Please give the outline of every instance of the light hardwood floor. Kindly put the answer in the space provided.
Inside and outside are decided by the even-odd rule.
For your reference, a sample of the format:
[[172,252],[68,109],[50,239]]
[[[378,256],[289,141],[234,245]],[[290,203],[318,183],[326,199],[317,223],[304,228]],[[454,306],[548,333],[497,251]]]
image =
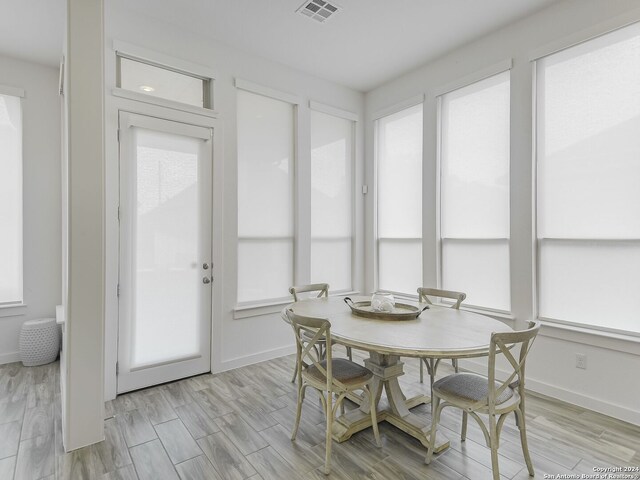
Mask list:
[[[458,479],[481,480],[491,478],[489,449],[484,445],[481,430],[470,420],[466,443],[459,440],[460,411],[444,409],[441,422],[445,432],[451,440],[451,448],[436,457],[430,466],[424,464],[425,450],[417,441],[385,423],[381,424],[382,448],[376,448],[371,430],[359,433],[343,444],[334,444],[332,457],[333,473],[327,478],[322,472],[324,449],[324,417],[317,398],[310,392],[306,399],[297,440],[294,444],[289,439],[295,413],[296,388],[290,381],[294,358],[289,356],[215,375],[208,374],[120,396],[106,405],[105,442],[67,454],[62,450],[57,363],[41,367],[24,368],[19,364],[0,365],[0,479],[95,479],[108,480],[219,479],[286,480],[309,479]],[[529,443],[537,478],[544,478],[544,474],[591,473],[594,466],[640,466],[640,428],[577,407],[530,395],[527,404]],[[528,478],[514,421],[509,418],[501,436],[500,459],[501,473],[504,479],[524,480]],[[405,392],[428,391],[428,386],[418,383],[418,361],[408,360],[407,373],[401,380]],[[423,404],[412,411],[429,419],[430,407]],[[442,364],[438,376],[449,374],[452,367]],[[354,351],[354,355],[360,362],[363,356]]]

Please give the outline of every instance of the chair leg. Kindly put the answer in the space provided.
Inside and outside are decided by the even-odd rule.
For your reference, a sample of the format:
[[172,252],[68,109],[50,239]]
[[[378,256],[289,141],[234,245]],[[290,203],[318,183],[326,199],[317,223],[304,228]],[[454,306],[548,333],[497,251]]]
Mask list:
[[436,441],[435,441],[437,433],[437,425],[439,421],[440,408],[440,398],[436,396],[437,397],[432,397],[432,417],[431,430],[429,440],[429,445],[425,462],[426,464],[430,464],[435,447]]
[[329,475],[331,466],[330,465],[330,461],[332,442],[332,435],[333,413],[333,409],[332,402],[333,398],[331,392],[327,392],[326,419],[326,447],[325,462],[324,471],[325,475]]
[[422,358],[419,359],[420,367],[420,383],[424,383],[424,363],[423,365],[424,359]]
[[462,423],[461,436],[461,440],[463,443],[466,439],[467,428],[468,414],[467,412],[463,410]]
[[346,350],[348,358],[351,362],[353,360],[352,357],[352,348],[350,347],[346,347]]
[[296,439],[297,433],[299,426],[301,415],[302,403],[304,399],[305,391],[307,385],[299,384],[298,389],[298,396],[296,414],[296,418],[291,438],[292,442]]
[[370,387],[365,387],[366,391],[369,395],[369,404],[373,430],[376,443],[377,447],[382,447],[377,420],[377,407],[374,396],[373,392]]
[[498,443],[499,441],[495,414],[489,414],[489,423],[490,427],[489,429],[490,437],[491,457],[493,477],[494,480],[500,480],[498,458]]
[[[533,477],[535,474],[528,448],[528,444],[526,434],[526,428],[524,412],[520,409],[517,409],[515,412],[520,433],[521,443],[523,454],[528,471],[529,475]],[[525,405],[520,405],[523,407]]]

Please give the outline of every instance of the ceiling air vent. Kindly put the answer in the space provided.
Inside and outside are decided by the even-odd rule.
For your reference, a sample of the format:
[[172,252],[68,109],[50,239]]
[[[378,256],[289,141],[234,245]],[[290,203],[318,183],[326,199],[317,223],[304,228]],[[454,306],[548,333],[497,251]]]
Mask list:
[[341,8],[324,0],[313,0],[309,1],[305,1],[296,11],[306,16],[319,22],[324,22],[337,13]]

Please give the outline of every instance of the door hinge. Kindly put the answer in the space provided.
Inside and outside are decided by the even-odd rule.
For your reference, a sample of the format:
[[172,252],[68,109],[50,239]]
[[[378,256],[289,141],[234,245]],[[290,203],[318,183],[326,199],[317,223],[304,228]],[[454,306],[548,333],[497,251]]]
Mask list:
[[115,368],[116,372],[116,375],[120,374],[119,373],[119,362],[116,362]]
[[368,192],[368,186],[366,185],[362,185],[362,193],[366,195]]
[[120,295],[120,286],[121,285],[117,284],[117,297],[121,296]]
[[120,207],[118,204],[117,211],[117,218],[119,222],[120,220]]

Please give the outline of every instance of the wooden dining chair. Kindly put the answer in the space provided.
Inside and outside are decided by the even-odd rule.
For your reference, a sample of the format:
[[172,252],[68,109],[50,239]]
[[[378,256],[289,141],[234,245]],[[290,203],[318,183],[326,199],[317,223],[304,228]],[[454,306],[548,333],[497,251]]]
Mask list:
[[[292,295],[295,302],[300,301],[304,296],[300,294],[312,294],[307,296],[307,298],[327,298],[329,294],[329,284],[325,283],[316,283],[318,284],[313,284],[298,286],[293,286],[289,288],[289,291]],[[326,347],[326,343],[323,341],[319,342],[316,348],[319,352],[320,358],[324,358],[324,351]],[[352,352],[351,347],[345,347],[349,360],[352,360]],[[296,371],[297,367],[296,365],[291,382],[295,382],[296,378]]]
[[[508,413],[515,412],[516,424],[520,432],[521,444],[526,465],[530,476],[534,476],[534,471],[527,445],[525,417],[525,367],[526,359],[540,328],[540,322],[530,321],[527,330],[491,334],[487,377],[471,373],[454,373],[435,382],[432,395],[433,409],[430,439],[435,438],[440,415],[444,408],[450,406],[459,408],[463,410],[461,440],[465,442],[468,415],[472,416],[479,424],[484,435],[487,446],[491,449],[491,459],[494,480],[500,480],[498,461],[499,435]],[[496,380],[496,354],[502,354],[511,366],[509,378],[501,382]],[[432,458],[434,446],[430,443],[425,462],[429,464]],[[488,428],[478,413],[489,415]]]
[[[291,440],[295,441],[301,417],[302,404],[304,400],[306,388],[311,387],[318,391],[326,418],[326,448],[324,472],[327,476],[330,472],[330,461],[332,441],[332,426],[338,408],[350,392],[361,390],[368,396],[371,419],[375,438],[377,445],[381,446],[376,415],[376,400],[369,385],[373,375],[370,370],[349,360],[341,358],[333,359],[331,344],[331,323],[326,319],[307,317],[295,314],[292,309],[287,309],[286,315],[294,331],[296,344],[297,356],[299,361],[296,367],[298,390],[296,418],[292,433]],[[314,351],[314,347],[321,341],[326,341],[326,355],[324,359],[319,359]],[[335,404],[332,396],[336,395]]]
[[[433,304],[429,297],[444,298],[455,300],[455,302],[450,305],[450,308],[458,309],[466,297],[465,293],[461,292],[446,290],[432,288],[420,287],[417,291],[420,303]],[[428,373],[430,377],[430,386],[432,392],[437,369],[442,358],[421,357],[420,360],[420,382],[423,383],[424,379],[424,366],[426,365]],[[452,364],[456,373],[460,372],[457,359],[452,359]]]

